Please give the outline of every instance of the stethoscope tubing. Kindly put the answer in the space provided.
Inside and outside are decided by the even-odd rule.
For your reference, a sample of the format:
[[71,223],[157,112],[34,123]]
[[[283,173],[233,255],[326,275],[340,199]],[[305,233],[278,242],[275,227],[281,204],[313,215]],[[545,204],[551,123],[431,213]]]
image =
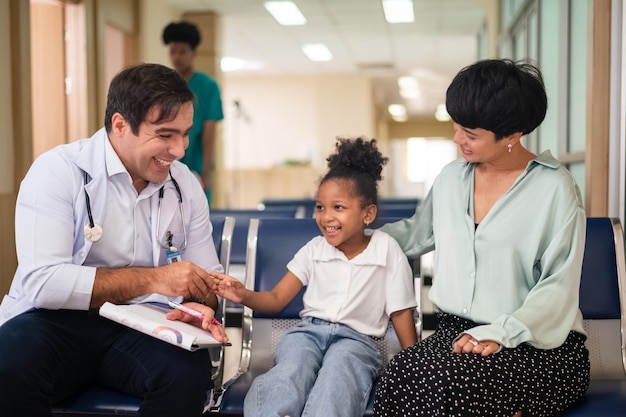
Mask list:
[[[182,226],[183,230],[183,242],[182,246],[177,249],[181,252],[185,250],[188,244],[187,235],[187,231],[185,221],[183,202],[182,197],[182,193],[179,186],[177,182],[173,177],[170,172],[170,177],[178,195],[178,200]],[[157,213],[157,234],[160,229],[161,206],[164,194],[164,186],[162,186],[159,191],[159,197]],[[163,245],[159,239],[159,245],[163,248],[168,250],[172,247]]]
[[88,218],[89,222],[89,226],[94,229],[94,222],[91,208],[90,199],[89,195],[86,189],[86,185],[88,184],[88,175],[86,171],[84,171],[84,186],[85,184],[84,191]]
[[[182,193],[178,183],[173,177],[170,171],[169,175],[178,195],[178,202],[183,232],[183,242],[181,247],[177,248],[179,252],[185,250],[188,244],[187,231],[185,221]],[[96,225],[93,219],[89,195],[86,189],[88,182],[88,175],[86,171],[84,171],[84,190],[89,226],[90,230],[96,228]],[[160,227],[161,209],[165,186],[164,184],[159,190],[159,196],[157,214],[157,222],[156,229],[158,234]],[[171,250],[170,246],[163,245],[159,239],[159,245],[166,250]]]

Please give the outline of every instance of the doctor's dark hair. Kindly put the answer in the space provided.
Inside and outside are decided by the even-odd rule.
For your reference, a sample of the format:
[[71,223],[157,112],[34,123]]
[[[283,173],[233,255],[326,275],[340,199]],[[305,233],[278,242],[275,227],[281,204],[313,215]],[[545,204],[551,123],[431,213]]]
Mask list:
[[547,109],[547,98],[543,78],[539,69],[528,63],[516,62],[506,59],[488,59],[477,62],[462,69],[455,77],[447,89],[446,100],[447,110],[453,121],[466,128],[481,128],[494,132],[497,141],[518,131],[525,135],[530,133],[543,122]]
[[361,137],[355,139],[339,138],[336,144],[336,152],[327,158],[329,170],[321,180],[320,185],[329,180],[348,180],[353,182],[353,187],[354,195],[361,199],[362,208],[372,204],[378,204],[377,182],[382,179],[381,173],[384,165],[388,162],[388,158],[383,156],[377,148],[375,139],[367,140]]
[[120,113],[129,124],[133,133],[138,135],[140,123],[144,122],[149,112],[153,108],[159,109],[156,119],[148,121],[156,124],[173,120],[184,103],[193,102],[194,96],[185,80],[174,70],[159,64],[141,64],[135,66],[127,67],[116,75],[111,82],[108,93],[104,124],[107,132],[112,130],[112,116],[116,113]]
[[167,25],[164,29],[162,35],[163,42],[167,45],[171,42],[180,42],[187,43],[193,51],[194,51],[201,41],[201,36],[197,26],[189,22],[182,21],[180,22],[173,22]]

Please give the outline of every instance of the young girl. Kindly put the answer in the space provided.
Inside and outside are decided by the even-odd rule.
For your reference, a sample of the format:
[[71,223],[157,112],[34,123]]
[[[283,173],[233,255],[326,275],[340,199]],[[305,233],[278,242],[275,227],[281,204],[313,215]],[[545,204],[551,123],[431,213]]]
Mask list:
[[281,311],[303,286],[307,286],[303,299],[302,322],[282,336],[275,353],[275,366],[254,381],[245,399],[244,413],[247,417],[302,416],[363,416],[374,379],[382,365],[382,359],[371,337],[384,336],[390,317],[403,349],[412,345],[417,341],[413,312],[416,305],[411,270],[405,256],[392,238],[379,230],[366,234],[365,229],[374,220],[377,210],[377,181],[381,179],[381,171],[387,160],[377,149],[375,140],[340,139],[336,146],[336,152],[328,158],[328,171],[319,184],[316,205],[316,221],[323,235],[314,238],[298,251],[288,265],[288,272],[270,292],[250,292],[236,279],[226,275],[214,273],[216,294],[259,311]]

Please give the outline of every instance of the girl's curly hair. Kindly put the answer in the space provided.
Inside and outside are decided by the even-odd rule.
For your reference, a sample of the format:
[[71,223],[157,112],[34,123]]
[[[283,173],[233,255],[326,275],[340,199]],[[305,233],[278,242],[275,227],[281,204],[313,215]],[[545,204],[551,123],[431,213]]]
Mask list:
[[337,150],[327,158],[329,170],[321,180],[320,185],[331,179],[342,179],[354,181],[354,194],[362,199],[363,206],[378,203],[377,182],[382,179],[381,175],[383,167],[388,161],[377,148],[375,139],[368,140],[361,137],[355,139],[339,138],[335,146]]

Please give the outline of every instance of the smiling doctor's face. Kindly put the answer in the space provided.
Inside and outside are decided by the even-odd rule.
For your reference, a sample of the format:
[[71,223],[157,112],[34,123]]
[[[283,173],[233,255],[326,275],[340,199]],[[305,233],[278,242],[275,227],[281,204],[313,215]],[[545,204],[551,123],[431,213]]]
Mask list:
[[183,157],[189,142],[188,134],[192,126],[193,114],[193,106],[191,101],[182,105],[175,117],[168,121],[152,122],[158,119],[159,109],[155,107],[148,112],[146,118],[140,125],[137,135],[133,134],[131,127],[120,113],[115,113],[112,117],[112,130],[109,135],[113,147],[131,176],[134,186],[139,194],[149,182],[160,183],[167,178],[171,164],[175,160]]

